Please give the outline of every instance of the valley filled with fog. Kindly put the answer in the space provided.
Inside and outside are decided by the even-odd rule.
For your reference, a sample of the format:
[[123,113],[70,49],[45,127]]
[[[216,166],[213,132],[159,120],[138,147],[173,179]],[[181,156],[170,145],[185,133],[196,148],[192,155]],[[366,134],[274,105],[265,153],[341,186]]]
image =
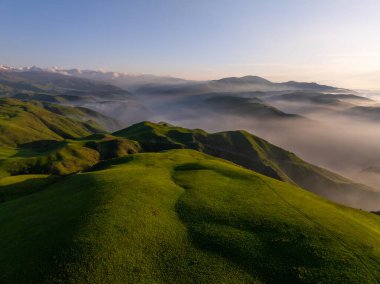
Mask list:
[[204,93],[204,90],[191,92],[187,91],[188,86],[179,88],[178,93],[169,88],[170,92],[161,90],[147,94],[143,93],[137,95],[142,104],[147,108],[146,120],[163,121],[189,128],[199,128],[213,132],[231,130],[246,130],[275,144],[295,153],[308,161],[339,173],[359,182],[368,184],[376,188],[380,183],[380,174],[376,169],[380,168],[380,130],[378,126],[380,121],[380,102],[375,94],[368,95],[348,90],[341,90],[337,93],[312,90],[266,90],[261,86],[252,85],[245,90],[229,88],[227,92],[219,91]]
[[[33,100],[87,108],[98,112],[112,119],[104,122],[108,129],[113,131],[144,120],[156,122],[162,121],[187,128],[199,128],[211,132],[234,130],[245,130],[294,153],[309,162],[336,172],[353,180],[371,186],[376,190],[380,190],[380,129],[378,125],[380,118],[380,96],[374,91],[357,91],[314,83],[294,82],[275,83],[258,76],[232,77],[209,81],[191,81],[175,78],[146,75],[129,75],[111,72],[107,72],[53,69],[47,70],[34,67],[27,69],[11,69],[0,72],[2,83],[16,89],[8,92],[7,96],[24,100]],[[54,82],[54,89],[44,89],[40,86]]]

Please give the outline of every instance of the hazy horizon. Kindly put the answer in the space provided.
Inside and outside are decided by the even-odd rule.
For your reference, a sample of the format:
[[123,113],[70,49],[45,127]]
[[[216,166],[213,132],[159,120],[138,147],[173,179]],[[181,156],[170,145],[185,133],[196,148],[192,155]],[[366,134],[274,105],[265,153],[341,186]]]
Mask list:
[[342,85],[336,84],[332,81],[326,80],[312,80],[314,79],[306,80],[302,79],[302,77],[298,77],[284,76],[272,76],[274,75],[263,76],[259,74],[236,74],[238,75],[225,74],[225,76],[213,77],[202,78],[184,77],[177,76],[174,74],[155,74],[147,72],[147,73],[128,72],[122,71],[109,70],[101,68],[96,68],[92,69],[88,68],[83,68],[83,69],[75,67],[62,68],[58,66],[39,66],[35,65],[29,66],[24,65],[12,66],[0,63],[0,66],[4,66],[12,68],[30,68],[35,67],[44,69],[49,70],[55,69],[60,70],[74,70],[76,69],[82,71],[93,71],[105,73],[118,73],[126,75],[135,76],[149,76],[164,77],[182,79],[190,81],[200,82],[213,80],[217,80],[230,77],[238,77],[255,76],[263,78],[275,83],[282,83],[290,81],[304,82],[311,83],[316,83],[322,85],[329,85],[335,87],[346,89],[350,89],[356,91],[361,92],[361,95],[368,96],[368,97],[380,95],[380,84],[378,88],[349,87]]
[[373,0],[359,1],[355,0],[315,1],[288,0],[284,1],[191,1],[186,2],[169,0],[157,2],[153,1],[67,1],[63,3],[56,1],[20,1],[1,0],[0,7],[2,12],[0,35],[2,42],[0,50],[0,64],[18,67],[35,65],[45,67],[57,66],[61,68],[98,69],[127,73],[150,74],[183,78],[193,80],[205,80],[236,76],[255,75],[275,81],[310,81],[346,88],[380,90],[380,41],[376,35],[380,27],[380,20],[376,12],[380,10],[380,2]]

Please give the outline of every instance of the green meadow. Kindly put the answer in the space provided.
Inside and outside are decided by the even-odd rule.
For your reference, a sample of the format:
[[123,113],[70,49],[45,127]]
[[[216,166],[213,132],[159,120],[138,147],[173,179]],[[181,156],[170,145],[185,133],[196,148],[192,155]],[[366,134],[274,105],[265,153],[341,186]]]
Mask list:
[[1,226],[0,283],[233,283],[377,283],[380,279],[380,216],[335,204],[293,185],[264,176],[226,161],[209,156],[193,150],[171,150],[166,152],[135,154],[102,162],[88,171],[63,177],[47,182],[48,176],[25,176],[2,178],[0,185],[0,192],[5,192],[10,185],[16,186],[27,182],[34,193],[22,192],[0,204],[0,222]]
[[83,109],[2,98],[0,107],[0,283],[378,283],[380,279],[380,216],[329,201],[334,200],[360,208],[364,204],[377,205],[380,196],[367,187],[306,162],[295,155],[245,131],[209,133],[199,129],[188,129],[161,123],[142,122],[108,135],[89,118],[95,118],[104,123],[106,118]]

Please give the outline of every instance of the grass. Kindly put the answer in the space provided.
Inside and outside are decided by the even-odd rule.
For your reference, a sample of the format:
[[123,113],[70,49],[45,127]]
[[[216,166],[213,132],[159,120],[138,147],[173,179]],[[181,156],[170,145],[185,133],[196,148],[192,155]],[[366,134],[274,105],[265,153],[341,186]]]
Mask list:
[[193,146],[192,148],[196,149],[198,145],[196,141],[195,135],[206,137],[208,135],[205,131],[198,129],[192,130],[180,127],[173,126],[166,123],[153,123],[145,120],[144,122],[138,123],[129,127],[118,131],[113,134],[114,136],[118,136],[134,140],[139,142],[145,151],[157,151],[182,148],[189,148],[189,144]]
[[137,142],[126,139],[105,134],[98,134],[74,140],[68,139],[59,141],[51,140],[46,140],[36,141],[24,144],[20,147],[0,147],[0,177],[6,175],[33,174],[43,174],[66,175],[81,171],[90,168],[102,160],[120,157],[135,153],[140,152],[141,148]]
[[126,157],[102,162],[96,170],[63,178],[35,193],[0,203],[1,248],[0,261],[0,283],[52,283],[232,283],[262,282],[269,283],[376,283],[380,281],[380,216],[334,204],[292,185],[263,176],[230,163],[192,150],[172,150],[167,152],[136,154]]
[[131,154],[140,152],[141,148],[138,142],[119,137],[117,137],[110,135],[104,135],[99,134],[93,135],[84,138],[81,140],[86,142],[82,146],[98,151],[100,155],[100,159],[103,160],[121,157]]
[[[0,159],[0,170],[12,175],[29,174],[46,174],[65,175],[80,171],[90,167],[99,162],[100,158],[100,154],[95,150],[84,146],[84,142],[72,140],[58,141],[49,141],[41,141],[33,142],[32,145],[24,146],[26,148],[14,148],[12,153],[13,155],[5,159]],[[7,150],[10,154],[12,150]]]
[[10,157],[16,154],[18,150],[13,147],[0,147],[0,159],[5,159]]
[[[24,102],[13,99],[0,99],[0,146],[16,146],[22,144],[40,140],[61,140],[64,138],[76,138],[103,131],[101,127],[94,126],[93,122],[90,124],[69,118],[59,114],[50,111],[44,108],[43,104],[35,102]],[[72,109],[69,106],[64,109]]]
[[33,175],[31,174],[29,175],[7,176],[0,179],[0,203],[15,199],[27,195],[35,193],[43,189],[52,184],[60,178],[55,176],[43,175]]
[[[362,208],[369,211],[379,210],[380,194],[367,186],[355,183],[343,177],[308,163],[291,153],[244,131],[233,131],[210,134],[198,129],[193,130],[168,125],[164,123],[156,124],[149,122],[143,122],[117,132],[113,135],[105,134],[95,134],[82,138],[59,140],[52,139],[28,142],[12,148],[8,147],[0,151],[0,176],[20,174],[56,174],[60,175],[69,174],[85,170],[102,160],[120,157],[143,151],[157,151],[188,148],[193,149],[228,160],[255,171],[274,178],[294,184],[334,201],[357,208]],[[17,152],[12,154],[12,150]]]
[[334,201],[350,206],[367,210],[379,210],[380,194],[370,187],[356,183],[332,172],[306,162],[292,153],[274,145],[263,139],[244,131],[231,131],[215,133],[208,133],[199,129],[188,129],[174,126],[164,123],[141,122],[114,133],[114,135],[138,141],[144,151],[153,152],[171,149],[194,149],[210,155],[225,159],[270,177],[296,185]]

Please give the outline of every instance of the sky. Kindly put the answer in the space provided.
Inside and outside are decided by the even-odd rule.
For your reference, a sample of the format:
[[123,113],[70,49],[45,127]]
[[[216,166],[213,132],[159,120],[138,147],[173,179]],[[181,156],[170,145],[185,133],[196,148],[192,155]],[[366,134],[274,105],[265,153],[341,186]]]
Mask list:
[[63,0],[0,0],[0,64],[16,67],[30,66],[90,69],[114,71],[129,73],[142,73],[172,76],[198,80],[213,79],[230,76],[258,75],[276,81],[296,80],[301,81],[313,81],[348,88],[380,90],[380,0],[374,0],[131,0]]

